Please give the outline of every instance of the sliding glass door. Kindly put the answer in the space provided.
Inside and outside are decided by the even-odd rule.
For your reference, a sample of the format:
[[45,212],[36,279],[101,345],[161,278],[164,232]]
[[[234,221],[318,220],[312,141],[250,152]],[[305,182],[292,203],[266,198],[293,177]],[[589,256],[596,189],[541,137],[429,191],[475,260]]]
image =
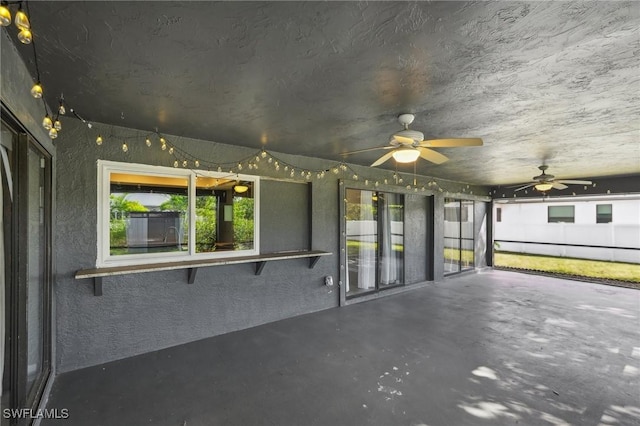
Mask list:
[[[0,332],[3,336],[2,367],[2,409],[36,408],[50,372],[51,336],[51,293],[51,157],[41,146],[30,137],[12,120],[6,121],[3,113],[1,147],[2,193],[2,242],[0,253],[4,264],[1,291],[4,298],[4,313],[0,327]],[[10,419],[10,424],[22,424],[20,419]]]
[[345,189],[346,209],[346,262],[348,270],[346,276],[346,296],[351,297],[374,292],[382,289],[404,284],[404,196],[399,194],[356,189]]
[[461,200],[449,198],[445,198],[444,217],[444,271],[445,275],[459,272],[474,268],[474,202],[467,200]]

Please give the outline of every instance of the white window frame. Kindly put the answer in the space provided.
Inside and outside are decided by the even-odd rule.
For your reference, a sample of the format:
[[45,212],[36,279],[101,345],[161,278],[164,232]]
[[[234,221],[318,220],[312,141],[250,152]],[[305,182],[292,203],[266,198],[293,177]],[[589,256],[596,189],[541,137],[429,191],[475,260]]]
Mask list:
[[[215,172],[131,163],[125,163],[103,160],[97,160],[97,252],[96,267],[101,267],[154,264],[179,261],[237,257],[252,255],[258,255],[260,246],[259,235],[260,177],[251,175],[233,174],[234,178],[252,182],[253,186],[254,212],[254,239],[253,250],[239,250],[199,253],[195,252],[195,231],[196,213],[195,209],[196,195],[196,180],[198,176],[217,178],[229,178],[229,173]],[[146,253],[122,255],[110,256],[110,176],[113,172],[151,175],[186,178],[188,182],[188,213],[189,219],[188,236],[189,246],[186,252]]]

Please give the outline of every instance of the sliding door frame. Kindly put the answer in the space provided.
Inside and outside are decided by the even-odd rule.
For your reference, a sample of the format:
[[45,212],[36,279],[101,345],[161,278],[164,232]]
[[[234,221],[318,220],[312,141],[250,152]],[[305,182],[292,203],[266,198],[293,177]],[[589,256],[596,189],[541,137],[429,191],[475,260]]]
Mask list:
[[[13,173],[13,200],[12,204],[10,249],[13,255],[5,267],[11,271],[9,280],[5,283],[8,289],[8,306],[12,307],[7,317],[6,337],[8,358],[4,362],[9,364],[10,407],[2,408],[29,409],[36,410],[52,369],[52,314],[52,230],[52,155],[37,142],[3,107],[2,112],[2,122],[17,135],[12,153],[15,166]],[[37,278],[42,296],[39,308],[41,312],[41,360],[41,371],[31,386],[27,389],[28,351],[28,305],[27,292],[29,284],[29,217],[29,178],[28,171],[29,150],[33,150],[39,155],[41,167],[45,170],[42,191],[43,224],[41,245],[37,249],[42,251],[41,275]],[[28,423],[29,419],[12,419],[11,424],[19,425]]]

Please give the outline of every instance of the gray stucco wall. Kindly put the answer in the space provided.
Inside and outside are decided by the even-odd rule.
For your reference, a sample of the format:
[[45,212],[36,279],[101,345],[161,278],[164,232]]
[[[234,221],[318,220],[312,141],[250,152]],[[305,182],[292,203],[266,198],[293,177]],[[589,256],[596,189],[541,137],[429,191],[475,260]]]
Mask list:
[[[146,132],[96,125],[92,131],[76,119],[63,118],[63,130],[54,145],[40,126],[41,104],[28,95],[32,81],[13,44],[2,38],[2,102],[54,156],[54,298],[55,367],[62,372],[115,360],[272,321],[337,306],[339,302],[339,289],[324,287],[324,277],[331,274],[337,284],[339,273],[339,179],[351,177],[327,173],[326,178],[303,184],[271,182],[281,200],[290,203],[279,210],[263,207],[266,223],[296,223],[294,234],[281,233],[287,226],[261,231],[263,250],[290,249],[307,244],[314,249],[329,251],[334,255],[321,258],[314,269],[308,269],[308,259],[268,262],[261,276],[254,275],[253,264],[221,266],[200,269],[194,284],[186,284],[187,270],[118,276],[104,279],[104,296],[94,297],[90,280],[74,280],[76,270],[95,266],[97,250],[97,159],[169,166],[173,160],[160,150],[147,148],[143,141]],[[182,138],[171,138],[185,150],[201,158],[224,158],[226,162],[245,157],[256,150],[204,141]],[[434,250],[435,280],[442,278],[442,201],[445,194],[429,192],[435,205]],[[323,160],[277,154],[280,158],[301,168],[322,169],[333,165]],[[349,165],[359,175],[383,179],[389,177],[389,171]],[[140,134],[139,141],[129,141],[129,152],[123,153],[118,136],[130,137],[133,132]],[[466,185],[431,179],[451,191],[462,191]],[[301,194],[307,192],[306,222],[299,214],[304,205],[295,208]],[[94,144],[95,129],[102,127],[106,142],[99,147]],[[283,178],[272,170],[261,168],[259,175]],[[422,266],[410,272],[413,279],[422,273]],[[417,247],[415,254],[423,257],[428,249]],[[302,237],[296,232],[305,227],[311,231]],[[398,192],[410,193],[402,186],[390,187]],[[476,194],[485,188],[471,187]],[[410,214],[411,223],[420,220]],[[409,238],[423,239],[419,233]],[[417,196],[415,202],[429,197]],[[262,199],[263,206],[271,201]]]
[[[141,136],[139,143],[129,143],[129,153],[121,152],[121,142],[106,140],[101,147],[96,146],[86,127],[75,120],[65,120],[65,134],[58,139],[58,154],[57,273],[55,290],[58,301],[58,371],[67,371],[93,365],[298,315],[337,306],[339,301],[339,289],[324,286],[324,277],[331,274],[336,282],[339,275],[339,223],[338,176],[331,174],[310,184],[264,181],[269,193],[276,194],[273,201],[264,196],[261,201],[261,216],[270,229],[261,229],[262,250],[292,249],[308,243],[313,249],[329,251],[335,255],[321,258],[314,269],[308,269],[308,259],[269,262],[260,276],[254,275],[253,263],[201,268],[193,285],[186,284],[186,270],[120,276],[104,278],[104,296],[94,297],[90,280],[74,280],[77,269],[94,267],[96,261],[97,159],[169,166],[172,162],[163,151],[146,147]],[[225,158],[231,160],[246,157],[256,150],[183,138],[172,138],[180,147],[201,158]],[[277,154],[281,158],[302,168],[319,169],[327,166],[323,160]],[[111,140],[131,135],[132,129],[110,128]],[[376,169],[352,167],[370,176],[380,173]],[[279,177],[273,169],[261,168],[260,175]],[[415,196],[409,204],[420,202],[424,211],[426,196]],[[310,234],[303,238],[298,234],[303,227],[310,228]],[[310,220],[300,216],[308,215],[310,202]],[[442,259],[434,261],[441,269]],[[294,224],[290,235],[288,223]],[[436,259],[443,256],[436,250]]]
[[405,261],[404,263],[405,283],[409,284],[428,280],[428,260],[431,254],[428,248],[428,240],[433,237],[428,234],[429,226],[426,224],[431,220],[428,208],[431,196],[412,194],[405,195],[404,222],[404,251]]

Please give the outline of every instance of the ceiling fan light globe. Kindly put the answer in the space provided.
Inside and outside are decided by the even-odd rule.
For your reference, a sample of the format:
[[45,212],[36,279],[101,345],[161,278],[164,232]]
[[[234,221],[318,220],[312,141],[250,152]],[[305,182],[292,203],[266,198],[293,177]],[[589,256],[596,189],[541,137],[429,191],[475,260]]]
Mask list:
[[240,184],[234,186],[234,191],[238,193],[242,193],[246,192],[249,188],[248,186]]
[[553,185],[550,183],[542,183],[535,185],[535,189],[536,189],[539,191],[544,192],[549,190],[552,189]]
[[401,149],[394,151],[392,155],[395,160],[400,163],[411,163],[416,161],[420,156],[420,152],[416,149]]

